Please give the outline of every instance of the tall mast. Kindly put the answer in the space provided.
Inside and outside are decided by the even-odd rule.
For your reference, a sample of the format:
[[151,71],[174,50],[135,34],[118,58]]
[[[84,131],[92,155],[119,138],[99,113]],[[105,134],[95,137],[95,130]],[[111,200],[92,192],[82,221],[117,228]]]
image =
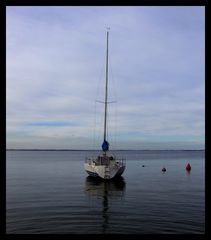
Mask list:
[[106,78],[105,95],[105,103],[104,101],[105,106],[104,121],[104,138],[102,146],[102,148],[106,156],[106,151],[110,150],[109,149],[109,144],[107,140],[107,134],[106,136],[107,130],[107,112],[108,96],[108,45],[109,31],[107,31],[107,41],[106,58]]
[[106,141],[106,137],[107,123],[107,105],[108,89],[108,43],[109,33],[107,30],[107,44],[106,59],[106,79],[105,94],[105,108],[104,123],[104,141]]

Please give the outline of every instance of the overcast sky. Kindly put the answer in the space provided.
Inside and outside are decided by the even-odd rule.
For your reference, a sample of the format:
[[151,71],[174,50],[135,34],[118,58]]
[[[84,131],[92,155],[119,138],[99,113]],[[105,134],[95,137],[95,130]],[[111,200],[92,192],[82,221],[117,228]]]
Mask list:
[[95,100],[104,100],[106,39],[106,27],[110,27],[109,48],[109,101],[118,101],[109,105],[109,139],[112,149],[204,149],[205,127],[205,87],[204,56],[205,52],[204,25],[205,11],[203,7],[112,7],[7,7],[6,24],[6,39],[7,83],[6,87],[7,101],[6,127],[7,133],[7,148],[43,148],[100,149],[103,137],[103,105]]

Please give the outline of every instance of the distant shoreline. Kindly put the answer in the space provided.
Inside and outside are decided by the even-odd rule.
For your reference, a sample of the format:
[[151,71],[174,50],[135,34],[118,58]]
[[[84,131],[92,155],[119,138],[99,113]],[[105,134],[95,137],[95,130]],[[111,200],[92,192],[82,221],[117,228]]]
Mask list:
[[[78,149],[6,149],[6,151],[101,151],[100,149],[98,150],[90,150],[82,149],[84,150]],[[162,149],[146,150],[148,149],[142,150],[135,149],[131,150],[131,149],[126,150],[128,149],[121,150],[123,149],[118,149],[114,150],[110,150],[113,151],[205,151],[205,149],[179,149],[173,150],[175,149],[169,150]]]

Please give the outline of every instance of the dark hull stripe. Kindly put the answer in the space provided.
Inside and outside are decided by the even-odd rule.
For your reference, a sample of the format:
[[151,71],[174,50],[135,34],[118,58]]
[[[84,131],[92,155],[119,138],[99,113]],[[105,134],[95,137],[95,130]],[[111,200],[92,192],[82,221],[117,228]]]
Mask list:
[[89,171],[86,170],[87,173],[91,176],[95,177],[99,177],[99,175],[97,173]]
[[[121,167],[115,175],[114,177],[118,177],[121,176],[125,169],[125,165],[124,167]],[[86,171],[90,176],[95,177],[101,177],[95,172],[87,171],[86,169]]]

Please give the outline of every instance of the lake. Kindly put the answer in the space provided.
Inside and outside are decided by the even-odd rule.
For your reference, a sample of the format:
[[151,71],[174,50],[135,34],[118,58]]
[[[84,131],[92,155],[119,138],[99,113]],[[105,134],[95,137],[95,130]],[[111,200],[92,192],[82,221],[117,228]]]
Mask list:
[[[116,151],[116,155],[126,158],[126,169],[121,178],[114,181],[101,181],[88,177],[83,165],[84,158],[99,154],[97,151],[8,151],[6,153],[6,233],[42,233],[75,234],[105,234],[109,233],[120,234],[181,234],[185,233],[200,234],[205,234],[205,151]],[[185,168],[188,162],[192,166],[191,172],[187,172]],[[166,172],[162,172],[162,167],[166,167]]]

